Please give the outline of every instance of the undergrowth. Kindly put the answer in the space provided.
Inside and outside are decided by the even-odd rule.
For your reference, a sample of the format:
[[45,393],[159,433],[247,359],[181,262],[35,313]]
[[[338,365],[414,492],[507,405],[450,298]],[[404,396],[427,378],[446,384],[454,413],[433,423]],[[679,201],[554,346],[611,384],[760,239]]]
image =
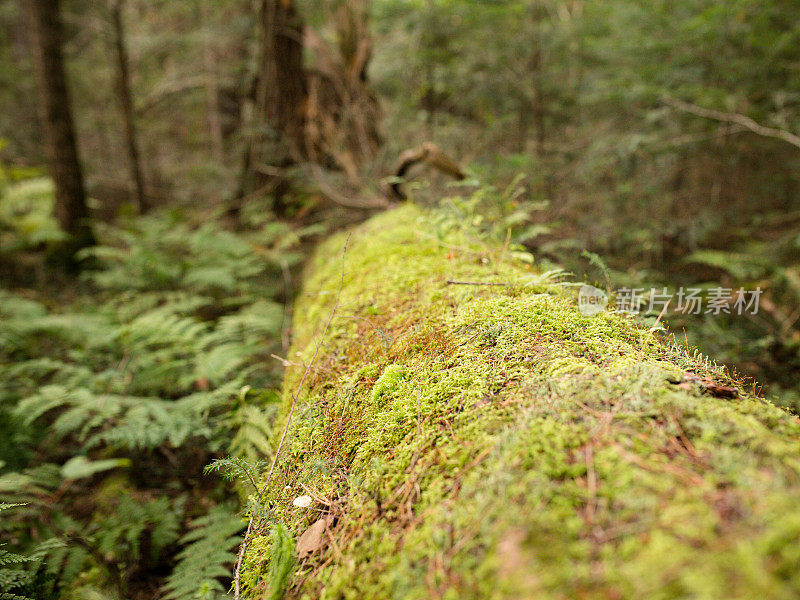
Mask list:
[[[213,599],[225,596],[243,525],[233,485],[203,472],[205,466],[225,455],[244,462],[270,455],[269,429],[280,365],[270,354],[279,353],[287,325],[282,301],[287,295],[285,272],[299,260],[297,233],[276,224],[239,234],[230,233],[212,222],[193,227],[176,213],[163,212],[97,231],[103,244],[83,256],[95,267],[69,289],[49,296],[21,287],[0,290],[0,423],[7,435],[0,447],[0,498],[4,509],[0,524],[0,592],[14,597],[113,598]],[[18,227],[13,235],[3,238],[2,253],[34,248],[50,239]],[[14,193],[35,205],[52,191],[30,183],[34,191],[14,187]],[[24,220],[24,210],[11,213]]]

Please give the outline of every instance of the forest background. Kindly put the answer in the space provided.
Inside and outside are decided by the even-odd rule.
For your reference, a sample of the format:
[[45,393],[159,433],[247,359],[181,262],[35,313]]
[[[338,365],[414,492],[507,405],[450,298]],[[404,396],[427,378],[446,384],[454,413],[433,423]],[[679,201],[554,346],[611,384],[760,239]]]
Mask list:
[[[754,382],[773,402],[800,410],[800,9],[793,0],[606,0],[341,0],[195,0],[1,1],[0,8],[0,497],[0,592],[38,598],[214,598],[225,593],[242,526],[235,486],[203,471],[209,464],[237,479],[238,493],[246,495],[260,458],[270,455],[269,427],[288,343],[291,306],[304,257],[321,237],[386,208],[397,156],[428,141],[468,173],[459,183],[431,170],[404,187],[415,202],[449,210],[453,218],[491,223],[506,243],[533,255],[535,266],[609,290],[642,289],[641,319],[651,326],[667,323],[671,333]],[[758,313],[653,311],[648,293],[697,288],[704,295],[761,289]]]

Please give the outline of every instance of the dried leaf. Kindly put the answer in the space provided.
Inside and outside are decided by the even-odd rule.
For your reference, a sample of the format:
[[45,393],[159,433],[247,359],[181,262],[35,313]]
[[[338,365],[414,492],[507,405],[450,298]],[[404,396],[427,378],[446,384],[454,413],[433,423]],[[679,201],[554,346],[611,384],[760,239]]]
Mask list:
[[330,515],[319,519],[310,526],[300,537],[297,542],[295,550],[299,559],[305,558],[318,550],[322,547],[325,532],[332,523],[333,519]]

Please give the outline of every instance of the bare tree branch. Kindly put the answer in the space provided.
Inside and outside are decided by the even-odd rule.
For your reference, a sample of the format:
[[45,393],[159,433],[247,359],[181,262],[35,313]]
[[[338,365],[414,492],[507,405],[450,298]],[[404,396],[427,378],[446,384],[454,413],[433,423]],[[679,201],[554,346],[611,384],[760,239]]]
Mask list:
[[760,136],[774,138],[782,140],[800,149],[800,136],[786,130],[764,126],[744,115],[733,113],[729,113],[702,107],[674,98],[667,96],[663,98],[663,102],[668,105],[681,111],[705,118],[739,125]]
[[326,198],[335,203],[348,208],[365,209],[375,209],[388,208],[390,203],[386,200],[381,198],[365,198],[356,196],[351,198],[339,192],[332,186],[327,184],[324,179],[323,171],[318,165],[312,164],[310,172],[314,182],[319,190]]
[[462,180],[466,178],[466,173],[454,162],[441,152],[438,146],[430,142],[425,142],[418,148],[407,150],[401,154],[398,165],[394,172],[395,180],[390,186],[391,192],[395,199],[405,200],[407,197],[401,186],[402,180],[413,166],[419,163],[425,163],[444,173],[453,177],[457,180]]

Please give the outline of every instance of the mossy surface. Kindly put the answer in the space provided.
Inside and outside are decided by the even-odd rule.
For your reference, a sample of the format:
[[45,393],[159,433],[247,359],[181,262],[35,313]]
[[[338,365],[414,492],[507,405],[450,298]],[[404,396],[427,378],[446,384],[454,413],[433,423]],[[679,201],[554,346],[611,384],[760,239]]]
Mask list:
[[[677,384],[689,372],[733,386],[720,369],[648,331],[628,317],[609,312],[588,318],[579,313],[573,292],[513,258],[504,246],[484,243],[466,227],[439,220],[436,214],[408,205],[376,217],[353,232],[344,259],[344,281],[335,317],[301,393],[274,480],[264,497],[274,516],[297,539],[315,520],[329,514],[334,517],[323,546],[295,564],[288,597],[336,599],[507,598],[796,598],[800,596],[800,423],[797,418],[741,390],[735,399],[716,398],[691,381]],[[295,310],[293,363],[309,362],[339,289],[345,235],[325,242],[311,263]],[[257,534],[246,556],[243,581],[254,598],[267,598],[269,588],[269,532]],[[278,438],[304,368],[290,367],[285,382],[283,415],[275,425]],[[293,506],[293,498],[307,494],[316,499],[309,509]],[[509,286],[449,285],[447,280],[505,283]]]

